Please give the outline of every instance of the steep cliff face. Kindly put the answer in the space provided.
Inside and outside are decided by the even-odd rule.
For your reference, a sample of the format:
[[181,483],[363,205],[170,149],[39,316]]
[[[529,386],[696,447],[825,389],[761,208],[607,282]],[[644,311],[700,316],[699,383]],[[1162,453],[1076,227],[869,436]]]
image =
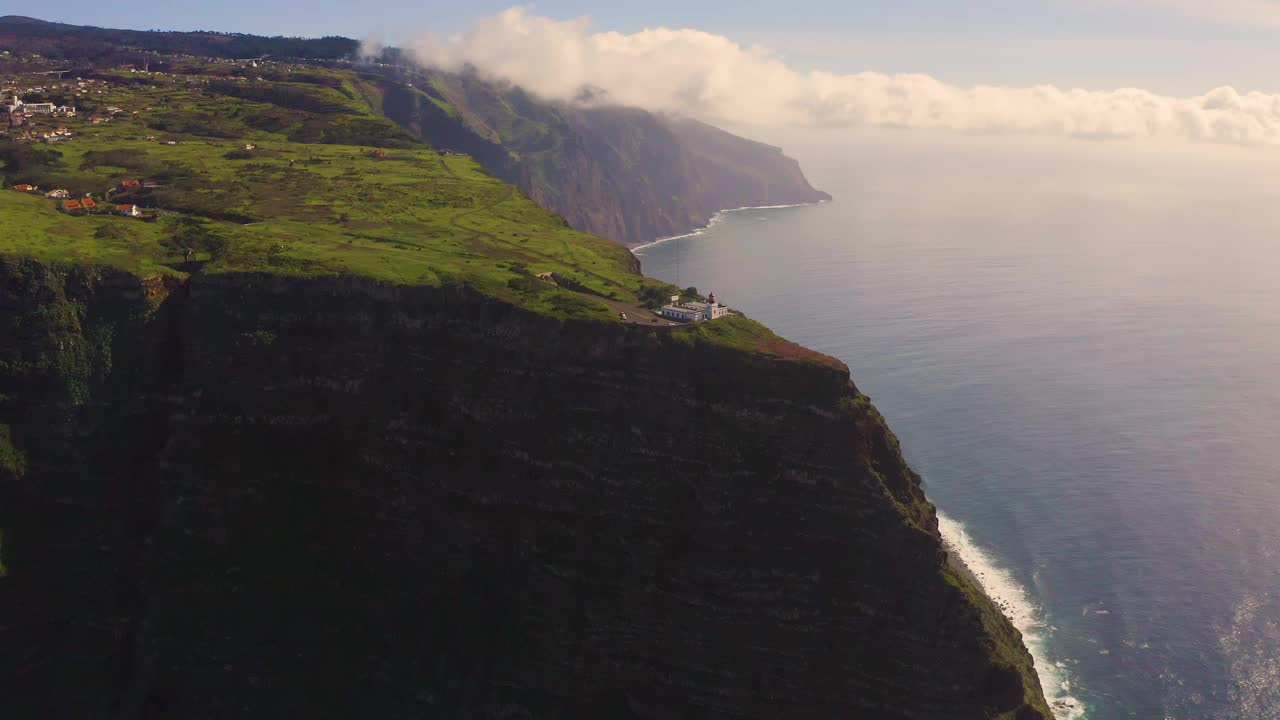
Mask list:
[[0,580],[0,690],[10,717],[942,718],[1048,718],[1029,657],[1008,622],[945,563],[933,512],[891,434],[840,363],[784,342],[741,349],[641,327],[547,319],[458,288],[394,287],[366,280],[225,273],[198,275],[186,283],[6,259],[0,266],[0,426],[9,426],[14,463],[0,464],[0,554],[9,574]]
[[519,185],[539,204],[565,217],[575,228],[633,245],[685,232],[706,224],[716,212],[727,208],[817,202],[831,197],[808,184],[797,162],[774,147],[744,139],[696,121],[667,117],[628,107],[587,108],[544,102],[517,88],[487,81],[474,74],[430,72],[395,77],[367,75],[382,88],[383,113],[437,147],[470,153],[500,178]]

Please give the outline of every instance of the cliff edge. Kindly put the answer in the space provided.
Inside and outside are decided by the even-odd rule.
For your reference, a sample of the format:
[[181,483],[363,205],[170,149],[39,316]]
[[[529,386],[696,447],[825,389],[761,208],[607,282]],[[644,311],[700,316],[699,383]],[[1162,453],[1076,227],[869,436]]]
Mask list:
[[385,70],[365,77],[380,88],[376,103],[386,115],[434,146],[470,153],[495,175],[520,187],[540,205],[566,218],[573,228],[633,245],[689,232],[707,224],[718,211],[741,207],[815,203],[832,197],[810,185],[797,162],[775,147],[742,138],[692,119],[676,118],[627,107],[584,107],[545,101],[516,87],[480,77],[473,72],[449,73],[433,70],[414,72]]
[[1030,658],[1007,620],[945,561],[933,511],[889,430],[839,362],[780,340],[746,320],[717,321],[706,333],[670,333],[614,323],[548,318],[457,286],[409,287],[350,277],[299,277],[237,272],[157,277],[8,257],[0,263],[0,421],[13,462],[0,465],[0,553],[8,574],[0,582],[0,643],[9,659],[0,684],[12,717],[672,717],[1049,718]]

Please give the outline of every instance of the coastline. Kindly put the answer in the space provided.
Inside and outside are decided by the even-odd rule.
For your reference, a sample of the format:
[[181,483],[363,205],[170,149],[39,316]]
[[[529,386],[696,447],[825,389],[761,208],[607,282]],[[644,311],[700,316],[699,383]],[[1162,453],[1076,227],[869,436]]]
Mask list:
[[1072,684],[1066,663],[1052,661],[1048,654],[1049,635],[1053,629],[1044,621],[1041,608],[1033,601],[1029,593],[1007,569],[1003,568],[970,538],[963,525],[939,510],[938,515],[939,532],[951,566],[970,580],[989,598],[1022,635],[1024,643],[1033,657],[1044,695],[1057,720],[1085,720],[1088,710],[1081,700],[1072,695]]
[[659,238],[637,245],[628,247],[633,254],[650,247],[674,240],[697,236],[702,234],[707,230],[722,222],[725,215],[731,213],[755,210],[761,210],[782,209],[818,205],[830,202],[829,198],[813,202],[762,206],[748,206],[723,209],[716,212],[706,224],[689,232],[671,236]]
[[[971,539],[962,523],[948,516],[938,509],[939,529],[948,564],[973,583],[1022,635],[1024,643],[1034,660],[1042,691],[1055,720],[1085,720],[1089,712],[1084,703],[1072,694],[1074,688],[1069,665],[1054,660],[1049,649],[1054,628],[1049,625],[1042,609],[1030,593],[1007,568],[1002,567],[992,554]],[[702,236],[724,222],[734,212],[800,207],[828,202],[824,200],[812,203],[725,209],[716,213],[706,225],[691,232],[657,239],[628,249],[643,260],[646,250],[673,240]],[[785,328],[775,323],[775,330],[785,333]]]

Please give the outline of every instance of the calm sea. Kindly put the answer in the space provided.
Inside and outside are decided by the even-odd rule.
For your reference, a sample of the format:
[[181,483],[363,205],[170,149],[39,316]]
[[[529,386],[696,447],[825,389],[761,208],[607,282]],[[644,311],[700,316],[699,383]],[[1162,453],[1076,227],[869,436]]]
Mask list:
[[1280,151],[861,132],[785,140],[812,180],[837,198],[823,205],[725,212],[704,232],[638,249],[646,274],[709,292],[792,339],[846,360],[857,383],[886,415],[946,519],[944,532],[1028,633],[1049,695],[1063,717],[1164,719],[1275,720],[1280,717],[1280,171]]

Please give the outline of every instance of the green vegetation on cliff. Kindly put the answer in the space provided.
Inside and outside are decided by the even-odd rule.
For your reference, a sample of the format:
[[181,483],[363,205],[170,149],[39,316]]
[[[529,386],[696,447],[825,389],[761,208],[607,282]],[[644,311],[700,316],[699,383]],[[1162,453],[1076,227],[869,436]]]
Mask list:
[[[296,65],[213,64],[174,58],[167,75],[98,74],[82,115],[121,107],[113,122],[66,121],[76,137],[53,146],[0,140],[6,181],[94,194],[106,211],[69,215],[39,195],[0,188],[0,211],[11,231],[0,236],[0,569],[0,644],[19,660],[0,667],[0,693],[16,717],[636,717],[852,717],[900,720],[1048,720],[1029,654],[994,605],[946,564],[932,508],[883,419],[836,360],[791,344],[743,316],[681,330],[620,324],[609,304],[659,299],[671,289],[640,276],[635,258],[619,244],[577,232],[467,157],[437,153],[378,116],[383,91],[353,72]],[[146,219],[110,213],[121,202],[144,207]]]
[[363,70],[362,81],[378,88],[378,110],[418,136],[439,146],[470,152],[496,175],[523,188],[535,201],[565,217],[573,227],[633,245],[689,231],[706,224],[717,211],[737,207],[817,202],[831,197],[811,187],[797,163],[778,148],[742,138],[698,122],[608,104],[580,105],[550,101],[474,72],[413,71],[402,66],[380,66]]
[[[0,140],[6,181],[69,190],[73,198],[92,193],[101,208],[88,216],[69,216],[53,199],[7,190],[0,194],[0,207],[13,230],[0,237],[0,252],[58,261],[105,264],[144,274],[189,272],[188,259],[203,263],[203,272],[263,272],[313,276],[344,274],[409,285],[466,284],[520,306],[555,316],[609,319],[609,307],[532,278],[550,272],[595,295],[630,303],[643,289],[662,286],[637,274],[635,258],[617,243],[574,231],[511,186],[490,176],[467,156],[440,154],[372,112],[358,91],[365,86],[353,73],[319,69],[266,71],[291,81],[218,79],[209,75],[219,68],[186,61],[172,74],[137,83],[134,78],[107,74],[104,89],[92,102],[124,109],[112,122],[90,125],[83,117],[64,121],[75,133],[74,140],[47,147]],[[109,211],[126,202],[163,217],[148,222]],[[120,190],[124,180],[152,181],[157,187]]]
[[0,424],[0,469],[16,476],[22,474],[25,462],[22,453],[12,444],[11,429],[7,424]]

